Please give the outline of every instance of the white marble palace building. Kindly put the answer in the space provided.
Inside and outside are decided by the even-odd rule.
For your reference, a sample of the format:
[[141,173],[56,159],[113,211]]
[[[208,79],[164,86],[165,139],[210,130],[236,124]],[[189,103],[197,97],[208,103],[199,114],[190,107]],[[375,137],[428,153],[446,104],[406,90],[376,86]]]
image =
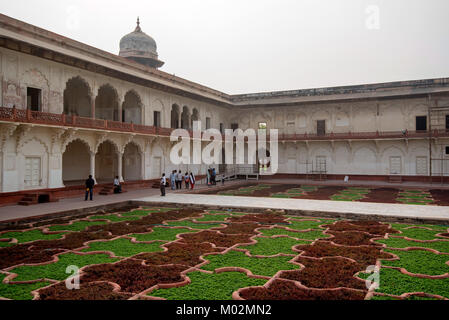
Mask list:
[[172,128],[191,128],[193,120],[201,120],[203,128],[242,129],[263,127],[279,129],[279,174],[303,176],[319,173],[338,178],[348,175],[355,179],[375,179],[388,181],[391,176],[420,181],[428,180],[431,172],[435,179],[449,175],[449,78],[250,94],[230,95],[157,70],[165,63],[158,58],[156,42],[142,31],[139,24],[134,31],[120,39],[120,55],[115,55],[0,14],[0,191],[4,193],[28,190],[58,189],[79,184],[91,173],[98,182],[108,182],[118,175],[126,181],[152,180],[174,169],[191,170],[199,174],[205,174],[206,165],[176,167],[170,163],[169,154],[172,144],[169,138]]

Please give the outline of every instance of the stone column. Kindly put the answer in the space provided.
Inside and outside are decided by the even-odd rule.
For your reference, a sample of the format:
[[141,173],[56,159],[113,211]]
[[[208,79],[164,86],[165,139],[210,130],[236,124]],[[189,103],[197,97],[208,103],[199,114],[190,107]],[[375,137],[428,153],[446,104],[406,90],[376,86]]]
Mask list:
[[93,97],[91,97],[91,118],[94,119],[96,118],[95,103],[95,98]]
[[95,174],[95,168],[96,160],[95,162],[96,157],[96,153],[92,152],[90,152],[90,174],[95,181],[96,185],[97,183],[97,182]]
[[123,175],[123,154],[122,152],[118,152],[117,154],[118,164],[118,174],[117,174],[119,178],[120,182],[124,182]]

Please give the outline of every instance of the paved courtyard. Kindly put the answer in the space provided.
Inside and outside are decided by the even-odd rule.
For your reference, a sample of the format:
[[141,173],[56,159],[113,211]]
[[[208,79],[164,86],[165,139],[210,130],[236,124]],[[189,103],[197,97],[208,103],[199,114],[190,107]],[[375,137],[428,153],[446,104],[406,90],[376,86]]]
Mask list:
[[[56,213],[73,210],[78,210],[133,200],[155,203],[159,202],[163,203],[208,205],[238,208],[281,209],[290,210],[301,210],[308,212],[341,213],[388,216],[389,217],[402,217],[434,219],[449,219],[449,208],[444,206],[439,207],[431,205],[422,206],[418,205],[336,201],[299,199],[269,198],[259,198],[240,196],[236,197],[230,196],[209,195],[197,194],[207,191],[218,191],[222,189],[221,183],[214,187],[209,187],[203,183],[197,185],[194,193],[184,190],[173,191],[167,188],[167,198],[161,198],[159,189],[150,189],[134,190],[118,195],[102,196],[98,195],[94,197],[94,201],[85,202],[83,193],[78,197],[62,199],[58,202],[42,204],[27,207],[19,205],[0,207],[0,221],[7,221]],[[342,185],[341,181],[318,181],[286,179],[277,179],[273,180],[263,180],[259,183],[294,184],[312,184],[325,186]],[[400,185],[375,182],[370,182],[373,187],[391,186],[396,187],[416,188],[418,185],[405,183]],[[244,186],[250,182],[243,180],[226,182],[225,188]],[[351,181],[345,186],[359,186],[368,185],[368,181]],[[419,184],[423,188],[439,188],[443,189],[448,187],[435,184]]]
[[213,206],[220,206],[232,208],[246,208],[269,209],[294,210],[302,210],[306,213],[314,212],[359,214],[370,216],[382,216],[408,218],[445,219],[449,220],[449,207],[428,206],[397,204],[365,203],[359,202],[344,202],[320,200],[287,199],[269,198],[240,197],[227,196],[191,194],[169,194],[164,198],[158,196],[154,196],[132,199],[138,201],[146,202],[150,204],[154,203],[183,204]]

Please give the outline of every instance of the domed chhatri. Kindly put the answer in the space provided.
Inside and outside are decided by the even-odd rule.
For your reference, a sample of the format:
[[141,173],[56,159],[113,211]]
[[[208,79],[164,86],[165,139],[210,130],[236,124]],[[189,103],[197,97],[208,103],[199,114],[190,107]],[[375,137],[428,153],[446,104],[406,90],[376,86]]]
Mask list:
[[120,51],[119,56],[132,60],[141,64],[155,68],[159,68],[164,65],[164,62],[159,60],[157,52],[157,46],[155,40],[151,37],[142,31],[140,24],[139,18],[138,17],[136,29],[131,33],[123,37],[120,42]]

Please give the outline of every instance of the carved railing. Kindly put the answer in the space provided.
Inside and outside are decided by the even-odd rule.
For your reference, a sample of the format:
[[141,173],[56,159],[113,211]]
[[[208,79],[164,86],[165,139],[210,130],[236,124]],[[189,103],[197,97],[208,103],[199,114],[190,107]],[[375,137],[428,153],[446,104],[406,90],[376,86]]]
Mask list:
[[[164,136],[170,136],[174,129],[142,125],[113,121],[80,117],[73,115],[55,114],[21,109],[0,107],[0,121],[54,125],[58,126],[86,128],[113,131]],[[305,134],[279,134],[278,141],[302,141],[325,140],[349,140],[372,139],[400,139],[438,137],[449,137],[449,130],[444,130],[420,131],[407,131],[362,132],[328,133],[323,135],[303,133]],[[192,136],[192,131],[189,131],[189,135]],[[266,139],[269,140],[269,135]]]
[[445,137],[449,136],[449,130],[432,130],[431,132],[427,131],[410,131],[406,130],[404,131],[388,131],[382,132],[378,131],[374,132],[358,132],[336,133],[330,133],[321,135],[304,133],[305,134],[279,134],[278,139],[280,141],[297,141],[304,140],[302,141],[319,140],[342,140],[375,139],[385,139],[389,138],[393,139],[408,138],[417,138],[438,137]]

